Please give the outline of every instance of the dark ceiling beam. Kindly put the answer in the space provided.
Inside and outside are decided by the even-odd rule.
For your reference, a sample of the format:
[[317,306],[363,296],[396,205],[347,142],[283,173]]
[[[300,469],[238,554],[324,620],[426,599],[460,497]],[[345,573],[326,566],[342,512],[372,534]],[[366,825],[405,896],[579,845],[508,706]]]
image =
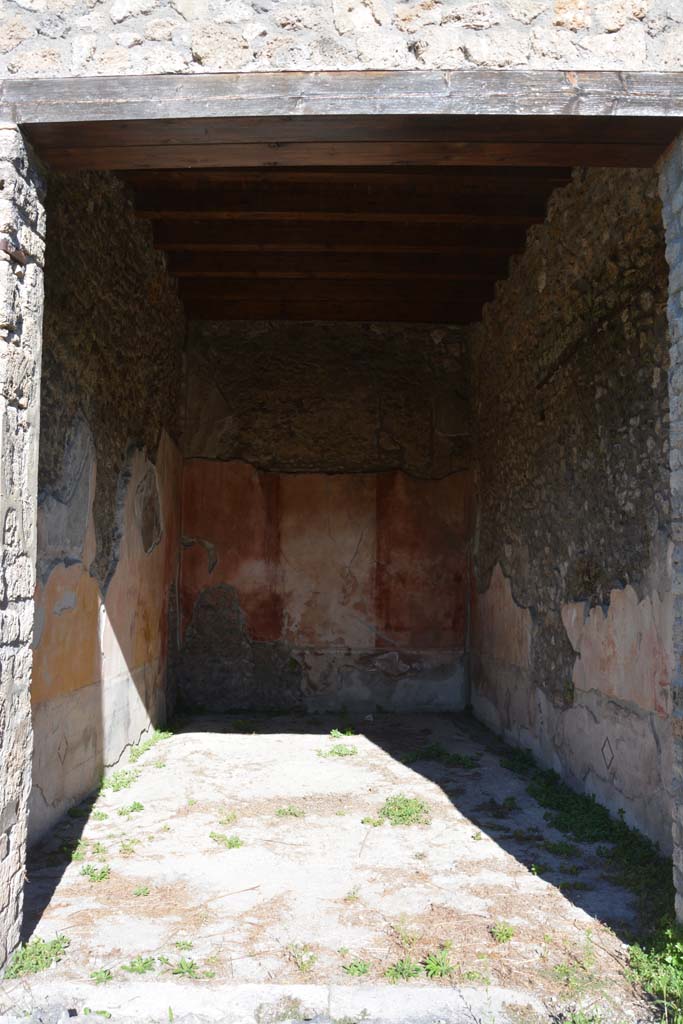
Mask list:
[[436,252],[454,255],[461,252],[474,256],[479,253],[496,254],[518,252],[525,246],[526,225],[501,226],[494,224],[471,224],[407,223],[400,219],[394,223],[312,222],[260,221],[250,222],[193,220],[153,221],[153,235],[155,247],[165,250],[245,252],[279,252],[406,253]]
[[[543,141],[521,143],[495,139],[488,142],[414,142],[326,142],[182,145],[174,146],[127,146],[67,148],[48,148],[37,146],[39,154],[51,166],[61,171],[225,167],[253,167],[358,166],[499,166],[559,166],[644,167],[654,165],[665,145],[600,142],[550,143]],[[672,128],[671,139],[677,132]]]
[[404,279],[423,278],[447,279],[465,281],[494,280],[506,274],[508,259],[506,255],[473,254],[399,253],[336,252],[320,253],[301,252],[275,253],[242,253],[170,252],[167,257],[168,272],[177,277],[294,278]]
[[402,300],[361,302],[335,299],[331,300],[319,300],[314,297],[302,300],[266,298],[225,301],[210,298],[198,300],[185,299],[185,308],[189,319],[206,320],[283,320],[299,321],[316,320],[342,322],[385,322],[439,324],[458,324],[463,325],[475,322],[481,318],[481,303],[471,302],[432,302],[422,303],[410,298]]

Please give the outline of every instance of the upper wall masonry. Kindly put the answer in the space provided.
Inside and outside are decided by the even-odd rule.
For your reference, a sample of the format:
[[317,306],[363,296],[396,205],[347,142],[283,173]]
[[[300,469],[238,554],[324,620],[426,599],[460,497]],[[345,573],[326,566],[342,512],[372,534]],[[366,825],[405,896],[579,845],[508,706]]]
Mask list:
[[0,0],[0,77],[49,77],[271,70],[465,68],[555,68],[674,71],[683,69],[683,6],[675,0],[410,0],[117,0]]

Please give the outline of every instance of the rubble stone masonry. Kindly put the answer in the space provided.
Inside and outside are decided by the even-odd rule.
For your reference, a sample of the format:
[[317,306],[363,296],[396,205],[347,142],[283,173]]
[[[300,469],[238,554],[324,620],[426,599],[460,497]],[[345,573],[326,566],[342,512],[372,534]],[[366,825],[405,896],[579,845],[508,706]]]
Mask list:
[[38,448],[45,219],[42,198],[42,183],[15,125],[0,125],[0,523],[2,531],[0,554],[0,964],[18,941],[23,891],[28,799],[31,783],[31,759],[32,739],[30,695],[36,544],[37,459]]
[[401,0],[95,0],[0,0],[0,76],[32,77],[293,70],[513,68],[613,69],[670,71],[683,69],[683,7],[678,0]]

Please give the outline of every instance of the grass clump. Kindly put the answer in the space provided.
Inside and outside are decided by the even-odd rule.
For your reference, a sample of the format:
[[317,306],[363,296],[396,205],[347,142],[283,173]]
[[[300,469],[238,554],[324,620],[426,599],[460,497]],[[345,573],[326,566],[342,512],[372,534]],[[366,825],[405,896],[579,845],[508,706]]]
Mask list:
[[139,777],[139,769],[119,769],[114,772],[103,780],[100,787],[101,792],[109,790],[114,792],[118,792],[130,787]]
[[683,928],[675,924],[672,919],[663,920],[651,940],[646,944],[632,946],[630,952],[630,965],[633,976],[661,1010],[663,1019],[669,1024],[683,1024]]
[[[609,880],[631,891],[636,896],[642,929],[650,932],[660,920],[670,917],[674,900],[671,861],[660,854],[657,846],[641,833],[627,825],[622,811],[615,819],[592,795],[578,794],[568,787],[555,772],[539,768],[529,751],[512,751],[501,760],[500,764],[527,779],[527,792],[546,810],[545,817],[549,825],[578,842],[604,844],[598,852],[606,860]],[[563,856],[575,856],[577,851],[575,844],[558,844],[553,848],[545,843],[545,849]]]
[[103,821],[108,819],[108,814],[99,810],[95,810],[97,811],[93,811],[91,816],[93,820],[98,821]]
[[27,944],[20,946],[13,955],[4,973],[5,979],[12,979],[31,974],[35,974],[47,969],[62,959],[70,944],[70,940],[65,935],[58,935],[52,940],[36,938]]
[[435,761],[448,766],[459,767],[469,770],[478,768],[478,760],[475,756],[451,753],[440,743],[435,742],[430,744],[426,744],[404,756],[403,763],[409,765],[421,761]]
[[489,928],[489,932],[496,943],[503,944],[509,942],[515,934],[515,929],[513,925],[505,921],[497,921]]
[[205,970],[200,972],[200,968],[196,961],[182,956],[179,961],[172,968],[171,973],[176,976],[198,980],[204,978],[210,978],[214,976],[214,972]]
[[358,750],[356,746],[340,743],[333,746],[326,751],[321,749],[317,751],[319,757],[328,758],[337,757],[342,758],[354,756],[358,754]]
[[406,981],[412,979],[421,975],[423,971],[421,964],[413,960],[410,956],[406,956],[387,968],[385,972],[385,976],[392,984],[402,980]]
[[96,984],[103,984],[113,980],[113,974],[111,970],[107,968],[102,968],[91,972],[90,977]]
[[237,813],[234,811],[225,810],[222,814],[220,818],[218,819],[218,823],[223,826],[227,826],[234,823],[237,819]]
[[143,885],[135,888],[132,894],[136,897],[142,897],[150,895],[150,889],[147,885]]
[[378,814],[381,819],[389,821],[392,826],[422,824],[428,824],[430,820],[428,807],[421,799],[398,794],[387,799]]
[[450,960],[450,943],[443,945],[438,951],[434,952],[428,953],[422,962],[422,966],[425,973],[430,979],[442,978],[450,976],[454,972],[455,967]]
[[343,966],[343,970],[348,976],[355,977],[363,976],[368,974],[370,970],[370,963],[361,959],[356,959]]
[[154,730],[145,740],[131,749],[130,754],[130,761],[134,763],[138,761],[141,756],[162,740],[170,738],[173,734],[169,731]]
[[236,835],[228,836],[225,834],[212,831],[209,836],[211,840],[227,849],[235,849],[244,846],[244,841]]
[[317,961],[317,955],[313,953],[308,945],[294,944],[288,947],[288,952],[298,970],[302,973],[309,973]]
[[80,873],[82,876],[87,877],[90,882],[95,883],[101,882],[110,878],[110,869],[109,865],[101,865],[99,868],[92,864],[88,864],[83,866]]
[[355,734],[353,728],[348,728],[342,731],[334,727],[330,732],[330,738],[337,739],[341,739],[345,737],[354,736]]
[[187,951],[192,950],[193,946],[192,942],[188,940],[179,940],[174,943],[174,947],[180,951]]
[[119,816],[129,817],[134,813],[138,813],[144,810],[144,806],[138,801],[135,801],[128,805],[119,808],[117,812]]
[[130,838],[122,841],[119,848],[122,855],[127,857],[133,854],[136,846],[140,845],[141,840],[137,838]]
[[300,818],[305,817],[305,812],[303,809],[295,807],[291,805],[279,808],[276,812],[276,816],[283,818],[289,817]]
[[138,955],[127,964],[123,965],[121,969],[129,973],[138,974],[144,974],[153,971],[155,966],[155,958]]

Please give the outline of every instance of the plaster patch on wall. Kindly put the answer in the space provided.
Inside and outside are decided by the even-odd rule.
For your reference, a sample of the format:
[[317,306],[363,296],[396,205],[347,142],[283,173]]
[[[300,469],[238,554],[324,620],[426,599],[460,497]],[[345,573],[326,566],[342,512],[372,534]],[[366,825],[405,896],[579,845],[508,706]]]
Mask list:
[[572,679],[575,689],[581,691],[597,690],[605,696],[647,711],[654,711],[664,718],[670,712],[670,683],[673,671],[673,595],[669,592],[662,597],[656,592],[640,600],[634,588],[628,586],[621,590],[611,590],[607,610],[599,606],[588,609],[586,602],[567,603],[561,607],[562,620],[573,648],[577,655]]

